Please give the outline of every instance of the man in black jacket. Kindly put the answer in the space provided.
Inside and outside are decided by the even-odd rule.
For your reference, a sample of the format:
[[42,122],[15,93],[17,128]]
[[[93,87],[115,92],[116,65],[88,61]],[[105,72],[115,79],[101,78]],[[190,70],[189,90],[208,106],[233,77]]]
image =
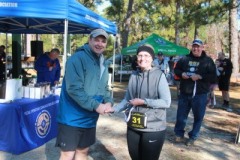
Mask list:
[[205,113],[206,109],[207,97],[208,91],[209,93],[210,84],[216,80],[216,68],[214,63],[212,59],[205,54],[203,42],[199,39],[195,39],[192,44],[192,49],[189,55],[182,58],[178,61],[174,70],[175,74],[180,77],[180,93],[178,101],[177,120],[176,119],[175,129],[174,129],[176,137],[175,142],[183,142],[184,138],[185,128],[189,112],[190,112],[191,108],[194,116],[194,121],[192,130],[188,134],[189,138],[186,143],[186,145],[193,145],[196,139],[198,138],[201,126]]

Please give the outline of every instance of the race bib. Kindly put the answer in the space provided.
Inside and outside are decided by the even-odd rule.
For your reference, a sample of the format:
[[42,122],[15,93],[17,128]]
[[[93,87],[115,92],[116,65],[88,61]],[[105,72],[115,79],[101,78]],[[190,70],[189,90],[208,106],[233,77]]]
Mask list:
[[137,112],[130,112],[129,119],[127,122],[128,126],[133,128],[142,129],[147,128],[147,115],[145,113]]

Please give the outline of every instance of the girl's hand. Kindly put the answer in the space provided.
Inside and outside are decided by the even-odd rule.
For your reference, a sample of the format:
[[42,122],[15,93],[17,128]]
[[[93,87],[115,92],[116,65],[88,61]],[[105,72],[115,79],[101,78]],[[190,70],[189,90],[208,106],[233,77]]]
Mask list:
[[144,105],[144,101],[145,102],[143,99],[137,98],[135,98],[131,100],[130,99],[129,103],[134,106]]

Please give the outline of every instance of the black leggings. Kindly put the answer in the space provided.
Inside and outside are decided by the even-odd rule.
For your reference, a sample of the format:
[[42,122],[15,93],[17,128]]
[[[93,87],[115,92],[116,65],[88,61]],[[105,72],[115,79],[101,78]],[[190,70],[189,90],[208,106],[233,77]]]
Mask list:
[[132,130],[133,129],[129,128],[127,130],[127,141],[129,153],[132,159],[133,160],[158,160],[161,152],[165,137],[165,130],[156,132],[144,132]]

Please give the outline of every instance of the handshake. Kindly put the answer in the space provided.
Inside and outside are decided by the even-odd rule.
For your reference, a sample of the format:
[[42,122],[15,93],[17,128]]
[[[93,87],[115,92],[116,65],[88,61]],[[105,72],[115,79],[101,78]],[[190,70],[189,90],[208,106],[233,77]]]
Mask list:
[[107,103],[103,104],[102,103],[97,107],[96,112],[97,112],[102,115],[112,113],[114,112],[114,108],[113,110],[111,103]]

